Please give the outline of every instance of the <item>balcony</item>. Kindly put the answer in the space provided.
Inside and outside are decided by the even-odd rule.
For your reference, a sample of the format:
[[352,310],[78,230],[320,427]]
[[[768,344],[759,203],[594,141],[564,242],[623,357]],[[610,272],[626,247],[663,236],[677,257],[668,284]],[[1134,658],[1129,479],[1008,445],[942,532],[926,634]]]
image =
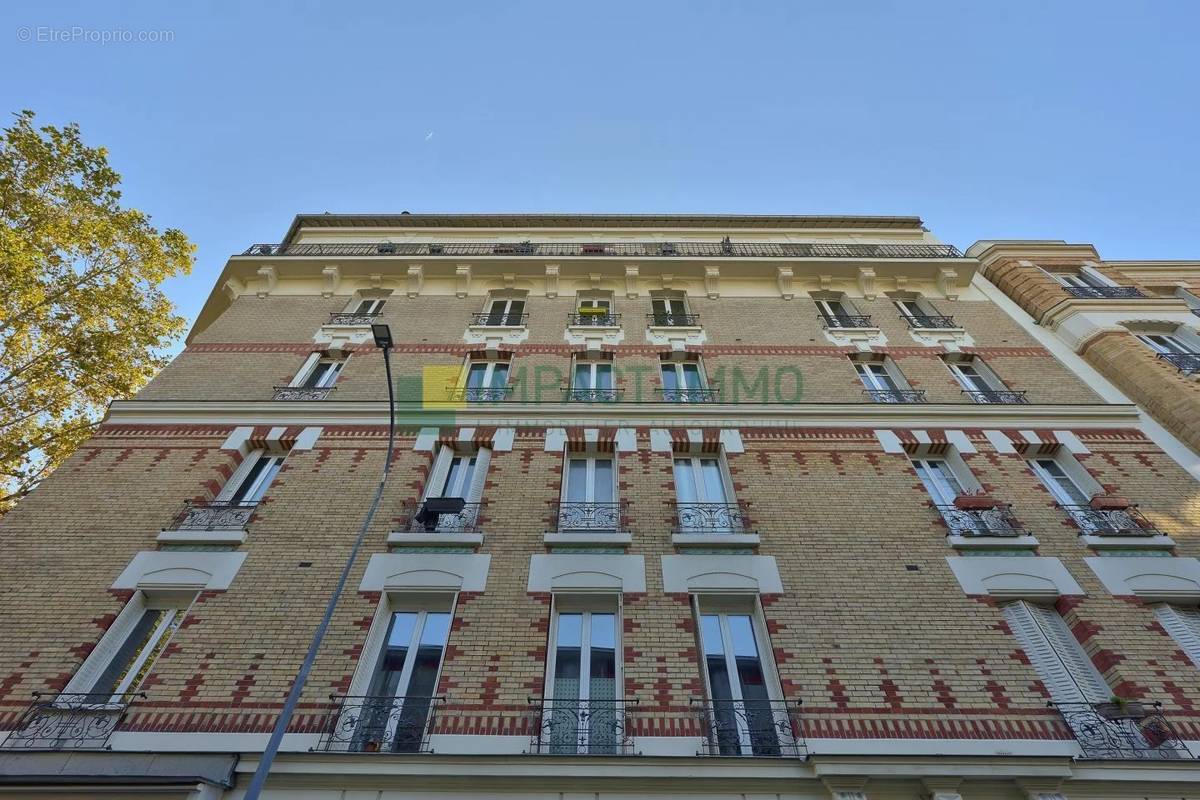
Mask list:
[[1159,353],[1156,357],[1169,363],[1182,373],[1189,376],[1200,372],[1200,353]]
[[335,391],[336,387],[309,387],[275,386],[273,392],[273,401],[320,401],[325,400]]
[[186,531],[240,530],[245,528],[258,505],[258,501],[244,501],[232,503],[215,501],[185,501],[185,507],[173,520],[173,530]]
[[329,325],[352,326],[368,326],[372,324],[377,320],[379,316],[378,312],[368,313],[331,313]]
[[623,393],[622,389],[604,388],[593,389],[587,388],[573,388],[563,389],[565,401],[570,402],[601,403],[614,403],[619,401]]
[[956,329],[959,327],[952,316],[940,315],[903,315],[910,328],[915,329]]
[[863,393],[874,402],[879,403],[907,404],[912,403],[925,403],[926,399],[924,390],[904,389],[864,389]]
[[692,705],[700,722],[703,737],[702,750],[697,755],[712,756],[744,756],[805,758],[807,754],[802,732],[799,701],[741,700],[693,700]]
[[569,501],[557,503],[555,514],[558,533],[614,533],[625,530],[626,506],[623,502],[602,503]]
[[567,315],[568,322],[568,326],[573,327],[618,327],[620,324],[621,315],[613,313],[603,312],[605,313],[571,313]]
[[874,328],[870,315],[827,315],[823,314],[818,316],[823,322],[825,329],[851,329]]
[[569,699],[544,699],[530,698],[531,735],[530,740],[530,752],[535,754],[558,755],[630,755],[634,753],[633,740],[628,731],[627,714],[629,709],[637,704],[637,700]]
[[689,503],[675,503],[673,534],[679,535],[712,535],[749,534],[747,512],[741,504],[731,503]]
[[978,390],[965,390],[961,391],[975,403],[986,404],[1029,404],[1025,390],[994,389]]
[[472,314],[470,325],[477,327],[521,327],[526,325],[528,320],[528,314],[522,313],[501,313],[481,312]]
[[315,750],[321,752],[392,753],[430,753],[429,740],[438,712],[446,700],[442,696],[354,696],[330,695],[331,708]]
[[669,313],[655,313],[647,315],[648,327],[700,327],[700,320],[699,315],[695,314]]
[[1105,537],[1126,537],[1130,536],[1145,537],[1163,536],[1164,534],[1133,505],[1117,508],[1099,508],[1088,505],[1072,505],[1060,504],[1060,508],[1068,515],[1080,530],[1081,535]]
[[[1030,535],[1017,524],[1011,513],[1010,504],[997,503],[984,498],[971,498],[980,501],[972,504],[934,505],[950,530],[949,535],[969,538],[982,537],[1018,538]],[[978,507],[963,507],[973,505]]]
[[499,387],[454,387],[447,389],[447,400],[451,402],[498,402],[508,400],[514,388],[508,386]]
[[[112,693],[63,693],[51,695],[33,692],[33,700],[17,720],[0,746],[1,750],[43,750],[66,751],[105,750],[111,735],[124,716],[129,704],[128,699],[113,703]],[[144,694],[135,695],[144,698]]]
[[663,402],[682,403],[713,403],[718,401],[719,388],[703,387],[686,388],[656,389],[656,393],[661,394]]
[[412,533],[478,534],[480,529],[485,503],[468,503],[457,497],[437,497],[418,502],[411,501],[404,504],[398,517],[400,529]]
[[1135,287],[1093,287],[1065,286],[1065,291],[1074,297],[1082,299],[1118,299],[1141,298],[1146,296]]
[[673,257],[872,259],[961,259],[964,255],[952,245],[932,244],[803,243],[795,242],[693,242],[673,243],[648,241],[607,243],[594,242],[580,243],[511,242],[371,243],[253,244],[240,254],[244,256],[295,257],[392,257],[431,256],[464,257],[490,256],[573,257]]
[[1072,732],[1082,752],[1082,759],[1109,760],[1168,760],[1193,759],[1193,755],[1163,713],[1161,703],[1115,702],[1104,703],[1048,703],[1057,709]]

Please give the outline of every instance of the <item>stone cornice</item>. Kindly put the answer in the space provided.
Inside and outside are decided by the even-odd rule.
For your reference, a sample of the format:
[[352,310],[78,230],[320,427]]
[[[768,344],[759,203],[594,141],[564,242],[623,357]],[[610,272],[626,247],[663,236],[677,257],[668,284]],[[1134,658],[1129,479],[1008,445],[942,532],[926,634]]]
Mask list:
[[1064,320],[1077,314],[1100,313],[1109,314],[1116,313],[1120,314],[1127,313],[1132,319],[1145,320],[1147,315],[1164,314],[1183,314],[1179,321],[1188,321],[1185,315],[1190,315],[1190,309],[1182,299],[1149,297],[1129,299],[1088,299],[1068,297],[1053,306],[1042,315],[1039,324],[1056,329]]

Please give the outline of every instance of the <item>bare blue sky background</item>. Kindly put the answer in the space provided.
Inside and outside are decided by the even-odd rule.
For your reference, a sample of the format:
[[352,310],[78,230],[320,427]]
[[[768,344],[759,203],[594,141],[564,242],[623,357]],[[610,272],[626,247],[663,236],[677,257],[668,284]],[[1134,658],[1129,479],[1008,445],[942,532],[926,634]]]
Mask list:
[[[337,3],[312,1],[241,3],[8,3],[0,11],[0,110],[34,109],[43,123],[80,122],[87,142],[108,146],[129,203],[149,211],[158,225],[180,227],[200,246],[195,274],[167,287],[186,315],[194,316],[228,255],[256,242],[279,240],[295,212],[498,211],[918,214],[941,239],[963,247],[980,238],[1054,238],[1095,242],[1105,258],[1200,258],[1198,33],[1200,2],[1025,2],[643,2]],[[72,26],[90,30],[171,31],[173,41],[92,43],[69,39]],[[68,41],[47,41],[49,29],[67,30]]]

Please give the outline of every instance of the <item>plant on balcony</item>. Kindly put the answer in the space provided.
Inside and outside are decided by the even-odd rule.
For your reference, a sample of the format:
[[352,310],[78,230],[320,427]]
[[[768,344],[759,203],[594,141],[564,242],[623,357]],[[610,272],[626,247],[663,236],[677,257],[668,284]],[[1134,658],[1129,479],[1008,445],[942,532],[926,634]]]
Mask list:
[[1090,500],[1089,507],[1095,510],[1122,510],[1131,507],[1132,505],[1128,498],[1122,496],[1106,494],[1096,494]]
[[978,492],[965,492],[957,496],[954,501],[954,506],[961,510],[985,510],[997,507],[997,500],[985,492],[980,491]]
[[1095,711],[1108,720],[1129,719],[1140,719],[1145,717],[1149,712],[1144,704],[1122,697],[1114,695],[1108,702],[1095,704]]

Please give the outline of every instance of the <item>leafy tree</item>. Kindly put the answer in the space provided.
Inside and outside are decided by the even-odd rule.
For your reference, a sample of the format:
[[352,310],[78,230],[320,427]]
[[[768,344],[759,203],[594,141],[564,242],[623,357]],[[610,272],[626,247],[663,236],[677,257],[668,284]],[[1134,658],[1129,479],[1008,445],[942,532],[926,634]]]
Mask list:
[[108,165],[106,149],[85,146],[77,125],[35,127],[33,112],[23,111],[0,135],[0,514],[4,513],[88,438],[110,400],[131,396],[166,362],[161,350],[182,332],[184,323],[158,286],[164,279],[190,272],[195,248],[180,230],[156,231],[144,212],[121,206],[120,175]]

